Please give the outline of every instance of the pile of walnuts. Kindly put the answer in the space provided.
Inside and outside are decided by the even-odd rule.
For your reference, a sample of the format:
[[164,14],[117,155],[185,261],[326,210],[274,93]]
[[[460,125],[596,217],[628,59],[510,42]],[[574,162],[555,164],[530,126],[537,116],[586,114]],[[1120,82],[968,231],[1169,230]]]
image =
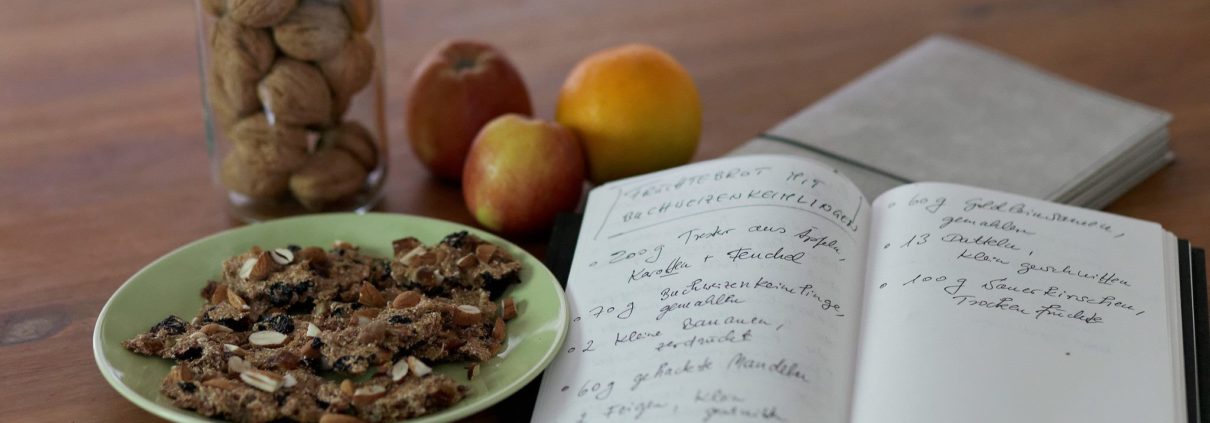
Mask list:
[[347,201],[360,192],[369,173],[378,166],[379,150],[371,131],[357,122],[343,120],[353,96],[367,86],[374,73],[375,49],[364,34],[372,19],[371,0],[203,0],[203,8],[216,18],[209,32],[210,69],[206,89],[216,124],[233,144],[220,166],[220,179],[227,188],[255,199],[276,200],[292,196],[308,210],[318,210]]

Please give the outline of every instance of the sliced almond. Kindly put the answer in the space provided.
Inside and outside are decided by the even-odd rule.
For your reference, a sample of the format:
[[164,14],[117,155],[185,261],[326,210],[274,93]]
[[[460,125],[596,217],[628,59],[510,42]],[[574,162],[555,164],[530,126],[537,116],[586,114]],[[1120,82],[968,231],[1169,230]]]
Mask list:
[[216,377],[202,382],[203,387],[204,386],[227,390],[239,388],[239,384],[233,380],[220,377]]
[[502,302],[502,315],[503,319],[507,320],[511,320],[517,316],[517,310],[516,306],[515,301],[512,297],[506,297]]
[[501,318],[497,318],[495,325],[493,328],[492,333],[493,340],[499,342],[504,340],[507,337],[505,321]]
[[300,351],[300,354],[304,357],[313,359],[321,357],[321,347],[317,346],[314,342],[317,338],[313,338],[312,341],[305,343],[305,344]]
[[318,326],[308,321],[307,325],[306,336],[309,337],[317,337],[322,333]]
[[468,269],[473,267],[480,263],[475,255],[468,254],[457,260],[455,264],[462,269]]
[[477,377],[480,371],[480,365],[477,363],[467,367],[467,376],[468,380],[472,380]]
[[273,272],[277,271],[280,266],[272,257],[269,251],[262,251],[258,256],[248,276],[247,280],[258,281],[262,281],[268,278]]
[[288,265],[294,261],[294,253],[290,250],[286,248],[277,248],[269,252],[270,257],[279,265]]
[[413,356],[409,356],[405,358],[411,373],[418,377],[423,377],[431,373],[432,373],[432,368],[419,359]]
[[239,346],[232,344],[224,344],[223,347],[226,352],[233,353],[237,355],[243,355],[243,350]]
[[378,316],[381,312],[381,308],[371,307],[367,307],[356,310],[352,314],[353,316],[358,317],[363,317],[367,319],[372,319]]
[[383,386],[375,385],[368,385],[359,388],[354,391],[352,402],[356,405],[366,405],[372,403],[379,398],[383,397],[387,391]]
[[214,290],[211,295],[209,299],[210,304],[219,304],[227,300],[227,295],[228,289],[222,285],[218,285]]
[[193,380],[194,376],[191,370],[186,366],[182,364],[173,366],[170,370],[170,379],[177,381],[183,381],[187,382]]
[[364,305],[371,307],[382,307],[386,305],[386,301],[380,291],[370,283],[366,282],[362,282],[359,293],[359,302]]
[[297,379],[291,374],[285,374],[282,379],[282,387],[286,388],[290,388],[297,385]]
[[425,247],[421,246],[416,246],[409,251],[401,257],[398,261],[402,264],[409,266],[414,265],[418,257],[420,257],[425,252]]
[[251,370],[240,373],[240,378],[244,383],[266,392],[275,392],[282,384],[282,377],[270,372],[259,370]]
[[226,291],[226,300],[234,307],[239,310],[247,310],[251,308],[247,304],[234,290],[227,286]]
[[259,346],[280,346],[285,342],[288,336],[279,332],[271,330],[265,330],[251,333],[248,339],[251,344]]
[[369,318],[362,316],[353,316],[352,319],[353,324],[359,326],[364,326],[370,323],[371,320]]
[[341,382],[340,386],[340,390],[344,395],[348,396],[352,396],[354,392],[354,385],[350,379],[346,379]]
[[232,333],[233,330],[225,326],[215,323],[209,323],[200,328],[200,332],[209,335],[213,335],[219,333]]
[[400,239],[392,241],[392,246],[394,255],[398,255],[406,252],[410,252],[418,246],[421,245],[420,241],[413,237],[408,237]]
[[331,413],[325,413],[319,418],[319,423],[365,423],[364,421],[356,417],[347,415]]
[[390,305],[394,308],[409,308],[418,304],[421,300],[421,295],[415,291],[406,291],[397,295]]
[[307,260],[309,263],[311,268],[316,269],[325,269],[330,266],[330,262],[327,253],[322,250],[320,247],[306,247],[299,252],[298,257],[303,260]]
[[245,372],[253,369],[252,365],[240,357],[238,356],[230,356],[227,363],[228,372],[237,374]]
[[496,252],[497,248],[495,245],[489,244],[482,244],[476,247],[475,254],[479,261],[485,263],[489,263],[494,253]]
[[375,344],[384,339],[386,330],[384,321],[370,321],[363,325],[360,325],[360,330],[357,339],[358,342],[368,344]]
[[480,309],[475,306],[462,304],[454,308],[452,315],[453,323],[459,326],[469,326],[482,322],[482,314]]
[[199,331],[195,332],[190,333],[189,338],[196,340],[204,340],[208,339],[208,335],[206,333]]
[[256,264],[256,258],[249,258],[244,261],[241,266],[239,272],[239,277],[243,279],[249,279],[252,271]]
[[397,382],[403,379],[408,373],[410,369],[406,359],[402,359],[398,361],[391,367],[390,374],[393,381]]

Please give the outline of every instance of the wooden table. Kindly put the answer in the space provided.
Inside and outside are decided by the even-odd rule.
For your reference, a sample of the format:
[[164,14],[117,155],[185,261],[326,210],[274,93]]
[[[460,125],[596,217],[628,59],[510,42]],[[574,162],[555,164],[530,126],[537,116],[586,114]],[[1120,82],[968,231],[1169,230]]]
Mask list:
[[[1108,211],[1155,221],[1200,245],[1210,245],[1210,152],[1205,143],[1210,136],[1210,3],[1200,0],[1073,0],[785,1],[699,0],[673,1],[385,1],[391,172],[381,210],[435,216],[469,224],[458,189],[433,182],[419,165],[403,137],[402,107],[410,71],[426,50],[448,36],[486,39],[507,51],[527,79],[538,115],[551,118],[558,89],[571,66],[588,52],[630,41],[648,42],[672,52],[694,76],[702,93],[705,127],[697,160],[718,156],[931,33],[946,32],[977,41],[1081,83],[1172,112],[1171,132],[1177,161],[1110,206]],[[149,421],[155,419],[126,401],[105,383],[95,366],[90,343],[96,316],[111,292],[139,268],[179,245],[234,225],[211,182],[203,139],[193,6],[191,1],[113,0],[102,2],[57,2],[8,0],[0,20],[0,421]],[[525,398],[513,398],[475,420],[506,420],[532,406]],[[541,241],[528,241],[526,247],[541,254]]]

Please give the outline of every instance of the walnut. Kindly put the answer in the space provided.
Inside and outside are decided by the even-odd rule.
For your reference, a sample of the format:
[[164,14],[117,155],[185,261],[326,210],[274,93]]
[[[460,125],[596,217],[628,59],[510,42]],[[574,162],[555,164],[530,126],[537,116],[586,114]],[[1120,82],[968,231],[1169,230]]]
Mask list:
[[316,211],[352,198],[361,190],[367,174],[361,164],[347,151],[340,149],[317,150],[306,164],[289,178],[289,188],[302,205],[309,210]]
[[247,27],[260,28],[272,26],[283,20],[298,4],[299,0],[228,0],[227,11],[232,19]]
[[256,100],[254,90],[246,90],[254,94],[249,101],[233,101],[227,97],[226,92],[223,88],[225,79],[218,73],[211,71],[208,75],[206,86],[207,97],[214,122],[225,134],[239,119],[249,115],[257,109],[259,105]]
[[344,46],[336,55],[318,62],[319,67],[332,89],[333,101],[334,106],[333,111],[335,117],[339,118],[346,111],[353,96],[368,84],[373,74],[375,55],[374,47],[365,37],[356,34],[348,39]]
[[225,17],[215,22],[211,35],[211,73],[215,82],[220,86],[232,110],[243,113],[256,107],[256,83],[271,68],[276,51],[268,31],[244,27]]
[[372,5],[370,0],[343,0],[343,12],[347,15],[350,25],[355,31],[364,32],[369,26],[372,20],[373,14]]
[[221,17],[225,13],[226,9],[226,0],[203,0],[201,3],[202,9],[213,16],[217,17]]
[[241,120],[231,129],[229,135],[233,145],[233,154],[239,155],[243,160],[269,172],[286,173],[296,170],[302,166],[308,158],[308,149],[307,134],[304,129],[281,122],[270,124],[265,113],[259,113]]
[[285,54],[300,60],[319,60],[328,58],[338,53],[343,46],[350,33],[350,23],[339,7],[317,1],[303,1],[287,17],[273,28],[273,35],[278,45]]
[[320,71],[310,64],[287,58],[281,58],[275,62],[268,74],[261,80],[257,90],[259,99],[271,121],[275,123],[282,122],[299,126],[322,125],[330,121],[331,101],[329,89]]
[[249,163],[236,154],[228,154],[220,165],[220,179],[228,189],[252,198],[265,199],[277,198],[288,190],[290,177],[288,173],[272,172],[264,169],[255,164]]
[[325,131],[321,137],[320,142],[321,148],[334,148],[346,150],[368,171],[374,170],[378,163],[378,151],[373,137],[368,129],[356,122],[348,121],[338,127]]

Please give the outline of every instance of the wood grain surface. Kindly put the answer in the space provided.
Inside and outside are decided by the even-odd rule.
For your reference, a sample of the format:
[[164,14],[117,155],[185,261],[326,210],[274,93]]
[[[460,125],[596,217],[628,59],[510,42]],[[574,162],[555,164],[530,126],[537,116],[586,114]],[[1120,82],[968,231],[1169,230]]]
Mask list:
[[[599,49],[635,40],[670,50],[693,75],[701,91],[705,125],[697,160],[717,157],[933,32],[946,32],[981,43],[1073,80],[1174,113],[1171,132],[1177,160],[1109,207],[1109,211],[1157,222],[1200,245],[1210,245],[1210,59],[1210,3],[1203,0],[1054,0],[800,1],[688,0],[680,1],[384,1],[391,172],[381,210],[428,215],[470,224],[457,189],[431,181],[403,139],[402,107],[411,70],[430,47],[451,36],[489,40],[509,53],[530,87],[538,116],[551,117],[559,85],[577,60]],[[0,17],[0,421],[151,421],[155,418],[120,397],[99,375],[90,347],[95,317],[110,294],[139,268],[182,244],[233,226],[209,173],[203,135],[193,2],[184,0],[109,0],[101,2],[5,1]],[[478,421],[510,421],[528,412],[532,399],[518,396],[474,418]],[[541,239],[521,243],[541,255]]]

